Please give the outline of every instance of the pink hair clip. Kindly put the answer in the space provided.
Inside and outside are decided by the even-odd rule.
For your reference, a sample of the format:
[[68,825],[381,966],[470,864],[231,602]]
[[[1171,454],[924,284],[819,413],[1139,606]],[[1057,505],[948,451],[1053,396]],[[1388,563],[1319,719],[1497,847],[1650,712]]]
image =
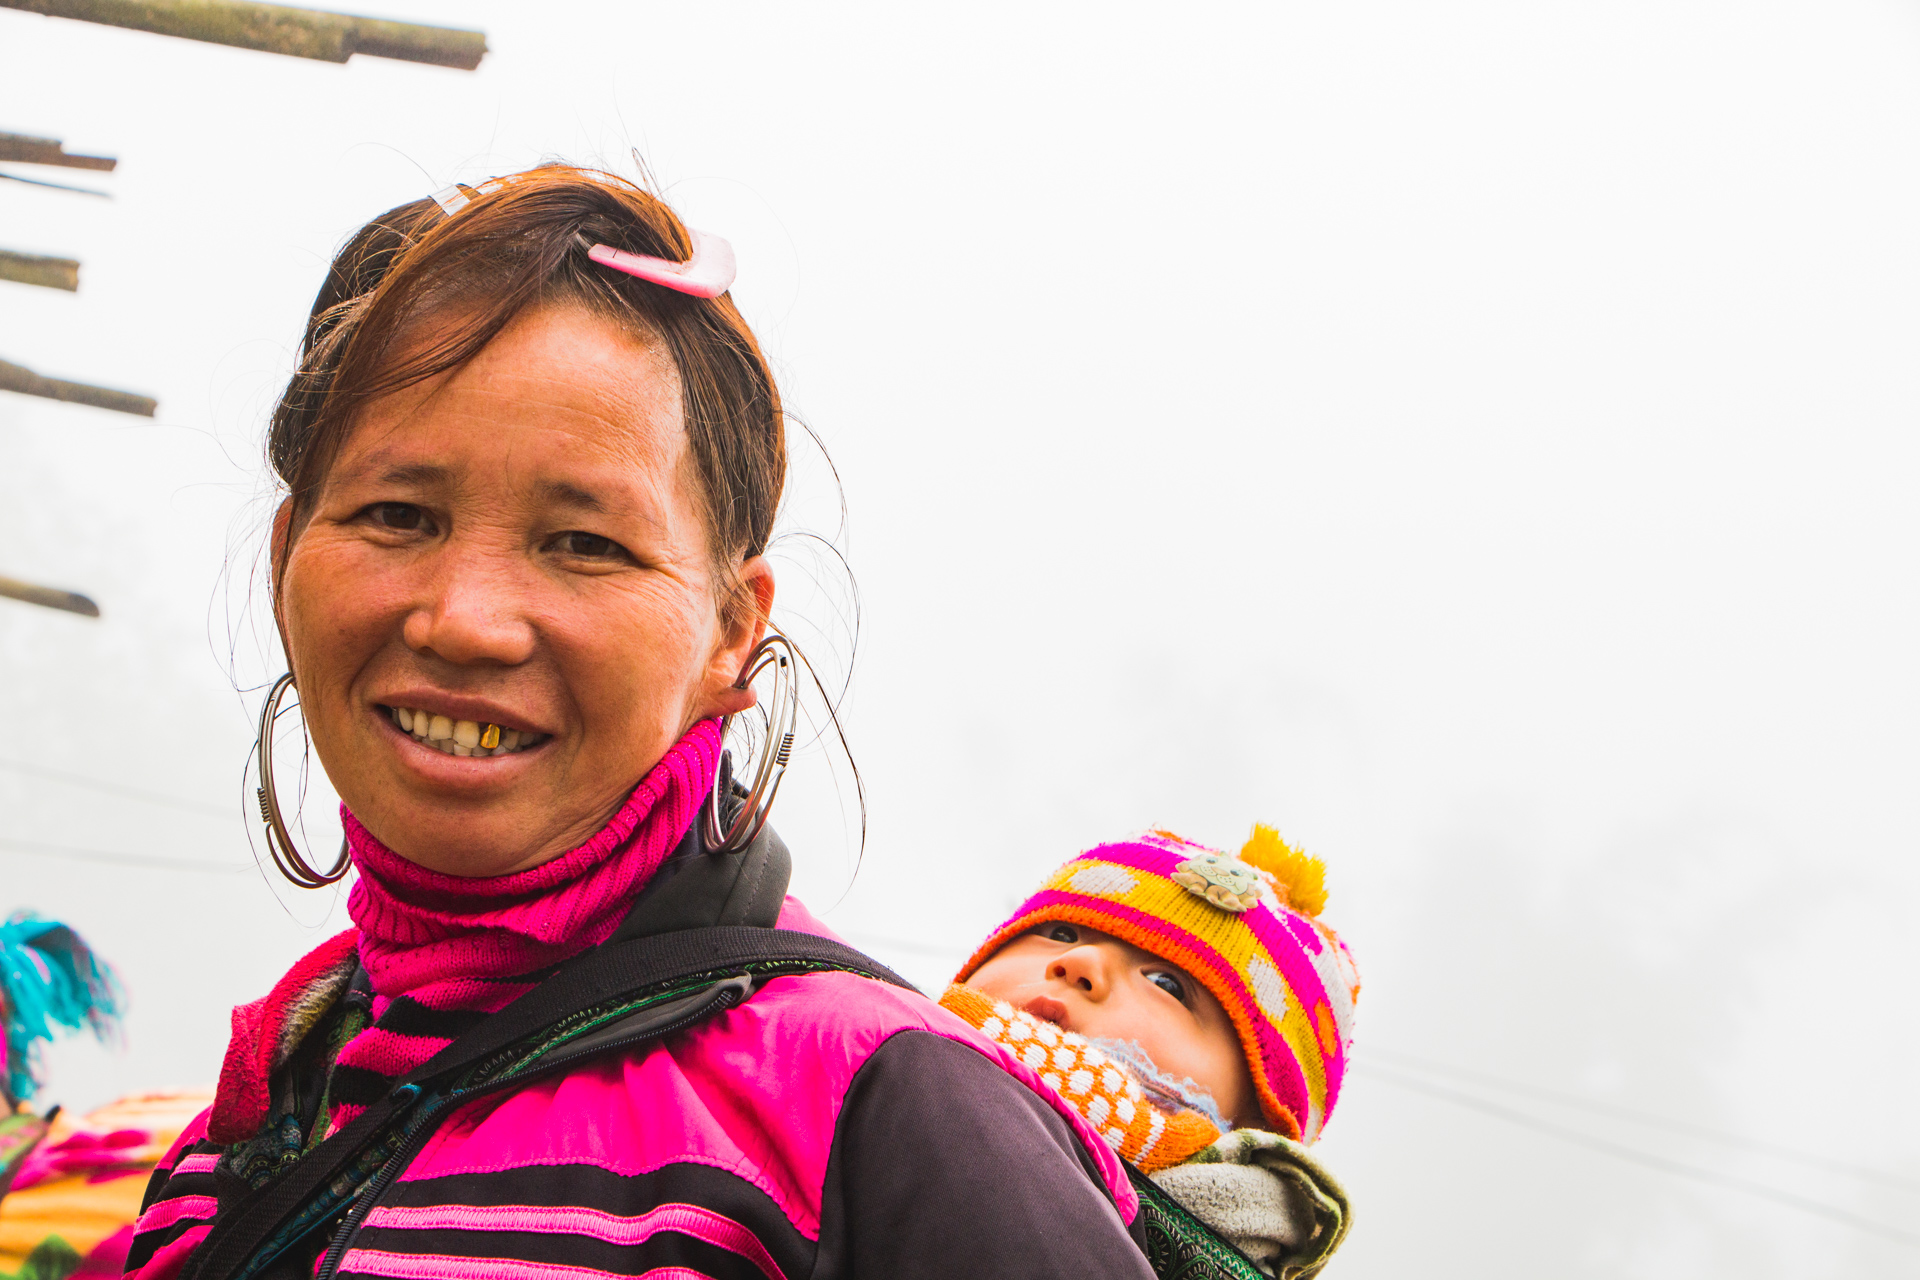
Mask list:
[[688,228],[693,253],[686,262],[625,252],[604,244],[593,245],[589,252],[590,259],[607,267],[694,297],[713,298],[725,293],[734,281],[736,274],[735,257],[730,243],[726,239]]

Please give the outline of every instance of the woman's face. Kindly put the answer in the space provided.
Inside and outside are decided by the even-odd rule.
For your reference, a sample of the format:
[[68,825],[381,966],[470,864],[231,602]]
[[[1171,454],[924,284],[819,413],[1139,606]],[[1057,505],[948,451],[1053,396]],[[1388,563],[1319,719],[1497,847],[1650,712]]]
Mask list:
[[308,728],[327,774],[353,813],[391,849],[426,868],[462,876],[497,876],[537,865],[583,843],[614,814],[641,777],[700,719],[745,709],[753,695],[733,689],[772,599],[772,573],[758,556],[741,567],[747,598],[724,624],[683,421],[679,374],[665,350],[573,305],[529,309],[462,369],[372,403],[356,422],[303,527],[291,528],[285,506],[275,527],[275,561],[291,535],[274,603]]

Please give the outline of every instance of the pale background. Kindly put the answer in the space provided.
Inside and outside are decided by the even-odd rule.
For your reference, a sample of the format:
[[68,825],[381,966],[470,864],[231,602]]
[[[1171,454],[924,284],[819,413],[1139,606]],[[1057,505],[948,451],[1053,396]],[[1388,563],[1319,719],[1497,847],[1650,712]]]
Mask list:
[[[344,921],[339,895],[273,887],[252,869],[241,779],[261,684],[281,669],[248,602],[267,499],[260,434],[328,255],[361,219],[437,188],[559,156],[631,170],[634,146],[690,221],[735,242],[741,301],[845,479],[846,530],[818,455],[800,452],[788,527],[840,538],[865,608],[847,716],[872,815],[859,879],[848,772],[816,751],[788,781],[775,820],[802,857],[796,886],[836,926],[931,985],[1058,859],[1149,823],[1229,846],[1264,819],[1329,861],[1330,908],[1363,967],[1358,1074],[1320,1147],[1359,1207],[1336,1277],[1871,1277],[1920,1275],[1919,932],[1917,481],[1920,476],[1920,14],[1872,0],[1164,6],[368,3],[380,15],[485,28],[493,51],[477,75],[368,59],[333,67],[0,11],[0,126],[121,157],[117,174],[18,170],[112,190],[112,203],[0,183],[0,244],[84,260],[78,296],[0,283],[0,359],[159,397],[157,421],[0,396],[0,572],[90,592],[100,621],[0,603],[0,910],[29,906],[74,923],[123,971],[132,1002],[123,1048],[63,1047],[42,1100],[85,1106],[130,1089],[213,1080],[228,1013]],[[848,596],[800,542],[784,560],[789,623],[830,672],[844,671]],[[1859,1167],[1851,1173],[1563,1105],[1558,1097],[1632,1109]],[[1909,1234],[1906,1243],[1761,1196],[1751,1183]],[[175,797],[170,808],[62,783],[19,764]],[[1433,1091],[1439,1087],[1561,1129],[1542,1133]],[[147,866],[48,853],[36,843],[151,860]],[[1633,1163],[1634,1154],[1746,1187]]]

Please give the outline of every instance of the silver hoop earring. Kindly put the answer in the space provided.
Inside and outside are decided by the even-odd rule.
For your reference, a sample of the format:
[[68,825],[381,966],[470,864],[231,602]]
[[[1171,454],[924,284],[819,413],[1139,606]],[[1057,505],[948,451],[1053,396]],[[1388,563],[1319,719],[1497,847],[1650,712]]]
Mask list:
[[723,741],[733,716],[723,719],[721,760],[705,811],[703,832],[708,850],[717,853],[736,852],[751,843],[764,827],[791,752],[797,718],[798,686],[792,648],[782,635],[769,632],[750,657],[744,675],[735,687],[745,689],[771,665],[776,679],[768,710],[768,730],[751,786],[729,823],[724,820],[722,791],[728,788],[730,771]]
[[350,863],[349,848],[344,834],[337,860],[332,868],[324,873],[314,869],[297,849],[283,821],[273,774],[273,729],[285,691],[294,685],[294,676],[289,671],[274,683],[263,706],[256,742],[256,756],[260,785],[256,792],[270,852],[277,868],[286,879],[303,888],[319,888],[337,881],[345,875]]

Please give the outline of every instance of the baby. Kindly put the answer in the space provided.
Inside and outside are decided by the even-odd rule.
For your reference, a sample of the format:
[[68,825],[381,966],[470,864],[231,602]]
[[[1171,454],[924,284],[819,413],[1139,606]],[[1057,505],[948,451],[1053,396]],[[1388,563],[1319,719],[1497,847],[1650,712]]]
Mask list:
[[1288,846],[1271,828],[1259,826],[1236,858],[1161,831],[1093,848],[1063,865],[972,955],[941,1004],[1011,1050],[1095,1127],[1127,1162],[1208,1228],[1233,1244],[1267,1274],[1290,1280],[1316,1275],[1346,1233],[1349,1213],[1344,1193],[1307,1152],[1338,1099],[1347,1061],[1358,978],[1344,943],[1316,918],[1325,903],[1324,865]]

